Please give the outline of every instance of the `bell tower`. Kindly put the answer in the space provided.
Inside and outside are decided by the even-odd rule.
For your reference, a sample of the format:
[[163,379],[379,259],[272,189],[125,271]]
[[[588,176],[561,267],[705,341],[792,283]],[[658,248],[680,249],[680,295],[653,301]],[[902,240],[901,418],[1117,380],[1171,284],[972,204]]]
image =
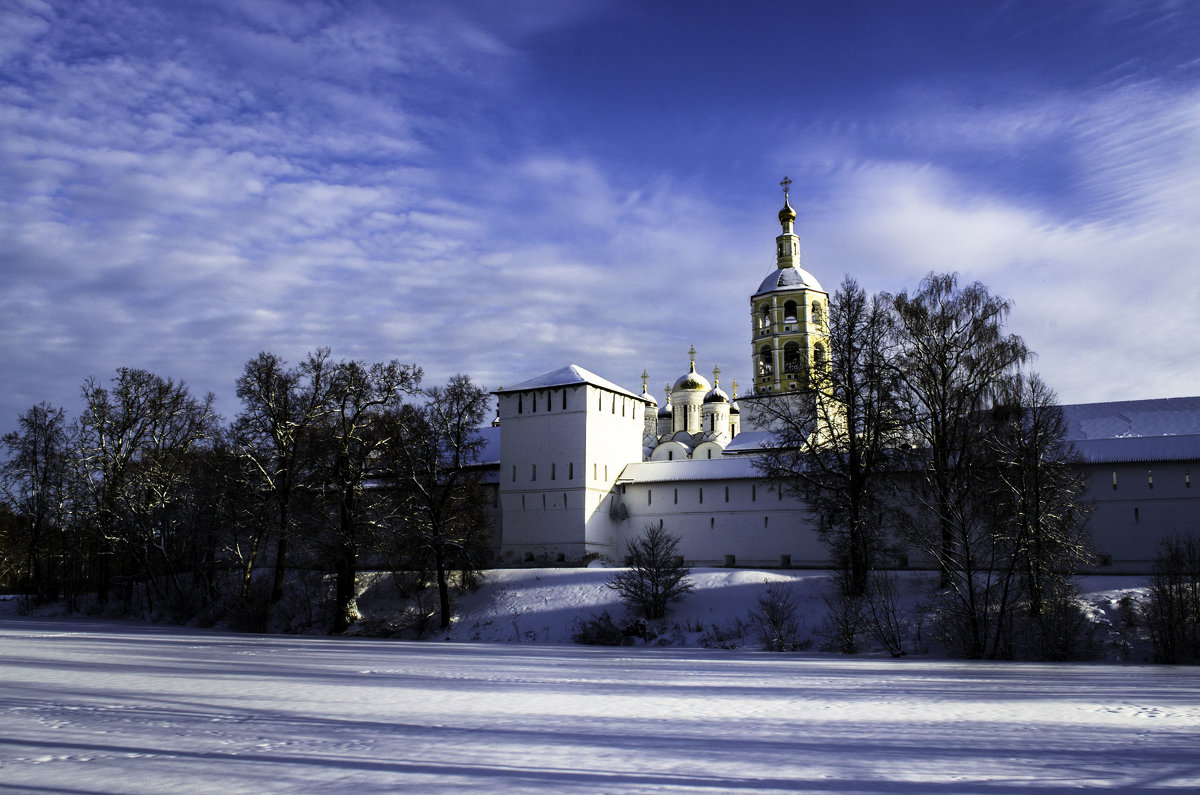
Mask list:
[[824,366],[828,353],[828,296],[814,276],[801,267],[799,240],[794,230],[796,214],[789,201],[791,180],[786,175],[780,184],[784,193],[784,206],[777,215],[783,231],[776,238],[776,267],[763,281],[751,298],[752,340],[752,361],[755,395],[808,389],[810,368]]

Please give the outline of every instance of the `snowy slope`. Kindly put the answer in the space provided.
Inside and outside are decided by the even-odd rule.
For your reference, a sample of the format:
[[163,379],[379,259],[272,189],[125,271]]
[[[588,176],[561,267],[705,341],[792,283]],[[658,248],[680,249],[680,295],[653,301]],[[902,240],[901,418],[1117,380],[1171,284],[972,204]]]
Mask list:
[[[502,569],[485,571],[479,588],[458,600],[455,619],[448,631],[431,635],[441,640],[552,644],[570,643],[577,622],[607,611],[619,625],[627,617],[616,592],[606,586],[616,570],[601,568],[567,568],[563,569]],[[801,636],[816,650],[824,643],[822,631],[828,610],[825,599],[832,591],[831,573],[823,571],[745,570],[717,568],[693,570],[690,578],[695,590],[674,606],[666,620],[652,624],[652,644],[691,647],[716,645],[760,650],[761,642],[748,617],[769,583],[788,587],[796,604]],[[1121,597],[1142,592],[1145,578],[1113,576],[1081,578],[1082,597],[1096,625],[1095,640],[1099,656],[1105,659],[1143,661],[1148,651],[1135,630],[1122,626],[1118,608]],[[937,575],[927,572],[903,572],[896,575],[902,612],[915,617],[928,599]],[[367,617],[384,618],[398,609],[388,577],[369,577],[360,606]],[[906,652],[938,652],[914,638]],[[871,654],[881,650],[866,636],[863,651]]]

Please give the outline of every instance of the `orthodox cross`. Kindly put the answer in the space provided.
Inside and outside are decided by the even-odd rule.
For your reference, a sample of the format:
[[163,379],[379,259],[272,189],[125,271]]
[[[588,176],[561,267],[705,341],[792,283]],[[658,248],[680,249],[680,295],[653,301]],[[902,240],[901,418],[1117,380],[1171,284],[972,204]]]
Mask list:
[[645,368],[641,376],[642,379],[643,393],[646,393],[648,380],[649,376]]
[[789,179],[786,175],[779,184],[783,187],[786,202],[789,194],[789,188],[793,181]]
[[696,351],[693,344],[689,349],[690,363],[694,370],[694,363]]
[[737,396],[738,384],[735,378],[732,382],[733,395],[733,399],[736,400]]
[[719,377],[720,371],[719,366],[714,366],[713,372],[714,380],[714,387],[719,386]]

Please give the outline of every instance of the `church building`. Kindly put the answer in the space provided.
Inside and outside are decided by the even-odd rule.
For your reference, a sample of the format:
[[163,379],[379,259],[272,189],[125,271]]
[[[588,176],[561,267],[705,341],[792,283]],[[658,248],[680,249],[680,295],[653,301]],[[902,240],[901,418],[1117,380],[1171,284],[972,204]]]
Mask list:
[[[720,385],[720,369],[713,368],[711,383],[697,371],[694,347],[687,370],[666,391],[662,405],[648,391],[645,371],[639,394],[573,364],[496,391],[498,427],[486,429],[488,479],[493,490],[493,543],[499,565],[577,565],[597,558],[621,565],[627,540],[660,521],[680,539],[680,553],[691,566],[825,567],[830,561],[806,506],[777,485],[764,481],[753,463],[766,435],[743,427],[736,380],[728,393]],[[1192,471],[1200,472],[1200,401],[1200,397],[1063,406],[1073,439],[1085,462],[1089,496],[1098,506],[1088,523],[1103,571],[1147,571],[1162,538],[1184,531],[1200,532],[1200,487],[1192,488]],[[785,178],[775,265],[750,296],[751,356],[756,396],[806,389],[810,370],[821,366],[828,354],[828,294],[812,274],[803,269]]]

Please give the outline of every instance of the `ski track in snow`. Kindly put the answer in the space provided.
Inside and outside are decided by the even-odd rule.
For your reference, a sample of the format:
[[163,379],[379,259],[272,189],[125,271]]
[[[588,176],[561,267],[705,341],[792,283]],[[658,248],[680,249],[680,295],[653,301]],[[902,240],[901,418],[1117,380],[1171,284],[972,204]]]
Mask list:
[[1200,787],[1200,669],[1133,665],[990,663],[732,652],[685,648],[610,649],[562,645],[431,643],[286,636],[247,636],[171,627],[58,619],[0,619],[0,786],[31,792],[193,792],[380,791],[728,792],[753,791],[980,793],[1108,788],[1123,791]]

